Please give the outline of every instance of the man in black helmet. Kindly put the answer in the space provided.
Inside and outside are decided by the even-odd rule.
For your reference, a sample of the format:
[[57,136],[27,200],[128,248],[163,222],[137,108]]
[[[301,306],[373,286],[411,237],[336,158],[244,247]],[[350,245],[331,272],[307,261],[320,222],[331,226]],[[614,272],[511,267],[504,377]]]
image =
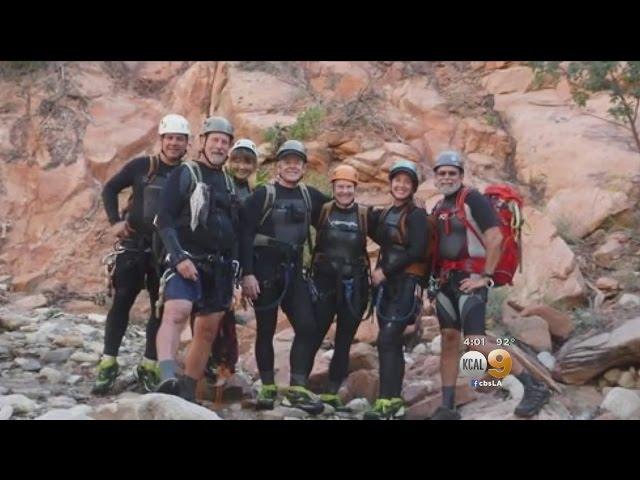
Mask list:
[[259,187],[244,205],[242,245],[243,294],[253,301],[257,320],[256,357],[262,383],[258,398],[257,408],[273,408],[278,389],[275,383],[273,338],[275,333],[278,307],[282,308],[294,328],[295,334],[290,355],[291,369],[290,386],[287,390],[283,404],[301,408],[313,414],[321,413],[324,408],[323,403],[306,388],[308,376],[312,366],[316,332],[309,284],[303,276],[303,250],[305,242],[310,243],[310,226],[316,224],[322,205],[330,199],[314,188],[305,186],[301,181],[306,169],[307,155],[305,146],[297,140],[288,140],[277,151],[277,182]]

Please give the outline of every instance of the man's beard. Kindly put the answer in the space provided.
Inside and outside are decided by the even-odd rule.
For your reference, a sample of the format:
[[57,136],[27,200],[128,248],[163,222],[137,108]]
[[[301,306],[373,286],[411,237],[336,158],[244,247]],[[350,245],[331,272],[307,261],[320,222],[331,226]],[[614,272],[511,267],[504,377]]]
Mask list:
[[222,153],[213,153],[209,156],[209,160],[211,164],[218,166],[224,163],[225,159],[226,159],[226,155]]
[[443,195],[448,196],[452,194],[453,194],[459,190],[461,186],[461,182],[456,182],[454,185],[450,186],[442,186],[438,187],[439,190]]

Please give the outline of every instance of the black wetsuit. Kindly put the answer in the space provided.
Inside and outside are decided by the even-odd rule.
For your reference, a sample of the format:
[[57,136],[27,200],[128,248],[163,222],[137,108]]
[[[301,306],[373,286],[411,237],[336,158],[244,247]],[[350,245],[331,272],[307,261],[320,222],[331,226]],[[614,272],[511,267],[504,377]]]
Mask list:
[[[278,304],[280,305],[294,328],[295,335],[290,354],[291,372],[291,385],[305,385],[312,365],[317,328],[314,317],[308,282],[303,277],[302,266],[304,245],[307,240],[309,221],[313,226],[317,222],[322,205],[328,201],[328,197],[312,187],[308,187],[311,203],[311,211],[309,216],[300,187],[288,188],[276,183],[275,188],[276,198],[272,209],[263,224],[259,226],[266,195],[266,187],[260,187],[248,198],[243,208],[242,225],[243,231],[241,245],[243,275],[255,274],[260,286],[261,293],[253,305],[256,309],[257,331],[255,351],[258,367],[263,384],[274,384],[274,356],[273,339],[276,329]],[[254,246],[258,239],[256,235],[276,239],[270,245]]]
[[[370,209],[365,209],[366,217],[359,220],[358,205],[354,204],[345,210],[334,205],[323,224],[318,226],[313,265],[313,279],[317,292],[317,299],[314,303],[315,318],[319,329],[314,353],[318,350],[335,317],[337,324],[335,339],[335,346],[329,369],[329,381],[327,392],[336,394],[348,373],[350,347],[367,306],[370,295],[369,272],[369,264],[366,249],[366,237],[372,226]],[[367,225],[362,226],[363,220]]]
[[[217,336],[212,347],[212,360],[214,365],[224,364],[233,372],[239,357],[238,342],[236,328],[236,321],[233,309],[227,310],[223,319]],[[234,177],[233,178],[236,194],[241,205],[244,204],[247,198],[251,195],[252,191],[247,181],[241,181]]]
[[162,193],[161,201],[162,209],[158,216],[158,230],[168,254],[169,264],[172,268],[185,259],[190,258],[198,270],[198,281],[194,282],[183,278],[176,270],[168,279],[165,289],[165,299],[184,299],[193,302],[193,312],[205,315],[226,310],[229,306],[232,295],[233,283],[233,260],[237,260],[238,255],[239,203],[235,195],[231,194],[225,175],[221,170],[212,168],[202,163],[198,163],[205,189],[203,206],[200,212],[195,229],[191,229],[191,197],[195,184],[186,164],[171,174]]
[[120,242],[125,251],[117,255],[113,276],[114,294],[113,303],[108,313],[106,321],[104,345],[104,354],[117,356],[123,338],[129,321],[129,314],[135,300],[142,289],[147,288],[150,297],[151,312],[146,329],[146,339],[145,356],[150,359],[157,359],[156,346],[156,337],[161,321],[155,316],[155,303],[158,297],[159,278],[158,273],[158,260],[152,251],[152,225],[144,217],[145,187],[149,185],[161,186],[168,176],[179,164],[171,166],[159,160],[156,174],[149,180],[150,156],[135,158],[129,162],[105,184],[102,194],[103,202],[110,224],[114,224],[122,220],[118,204],[118,193],[128,187],[132,187],[132,200],[129,205],[125,216],[128,225],[134,232],[130,237]]
[[[372,238],[381,247],[380,266],[387,279],[382,285],[383,293],[378,304],[377,310],[380,329],[377,342],[380,366],[380,398],[389,398],[400,397],[405,365],[403,350],[403,333],[407,325],[414,322],[420,311],[421,303],[421,283],[424,279],[418,275],[405,271],[411,265],[425,261],[429,236],[428,231],[427,212],[423,209],[411,204],[400,207],[392,207],[382,219],[383,210],[375,210],[374,217],[376,227],[372,232]],[[400,234],[403,211],[408,208],[405,219],[405,238]],[[376,291],[376,297],[379,297],[379,287]]]

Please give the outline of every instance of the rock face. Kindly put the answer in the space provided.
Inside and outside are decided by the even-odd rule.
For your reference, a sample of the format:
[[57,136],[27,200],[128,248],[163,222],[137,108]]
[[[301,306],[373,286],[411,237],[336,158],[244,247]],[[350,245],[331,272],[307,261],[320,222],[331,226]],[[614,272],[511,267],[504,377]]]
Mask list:
[[[637,175],[637,165],[633,166],[637,153],[627,147],[624,137],[615,127],[592,116],[584,114],[580,109],[573,107],[563,91],[563,84],[556,89],[547,89],[523,94],[518,92],[495,95],[495,109],[503,114],[518,145],[515,161],[519,179],[526,183],[539,181],[544,183],[546,199],[550,199],[559,193],[569,195],[567,188],[583,199],[590,207],[580,204],[578,208],[603,208],[599,203],[604,200],[606,214],[613,214],[620,204],[619,199],[624,204],[628,202],[628,198],[620,197],[608,204],[607,195],[618,191],[626,197],[633,187],[633,175]],[[588,104],[587,112],[603,117],[607,116],[606,110],[610,108],[608,95],[604,93],[595,96]],[[591,216],[585,224],[566,205],[566,219],[573,220],[577,232],[590,229]],[[588,194],[594,189],[603,196],[601,201]],[[558,161],[558,159],[579,159],[578,169],[574,161]],[[612,172],[627,172],[620,176]]]
[[575,186],[560,190],[554,194],[547,204],[546,212],[557,226],[561,226],[569,236],[581,238],[595,231],[607,218],[630,208],[632,203],[629,197],[621,192],[606,190],[595,186],[582,188]]
[[563,339],[567,339],[573,330],[573,322],[571,316],[563,312],[546,305],[538,304],[534,304],[526,307],[519,313],[521,317],[537,316],[541,318],[547,323],[550,335]]
[[519,66],[503,70],[498,70],[486,76],[483,80],[483,85],[490,93],[499,95],[517,92],[522,93],[526,92],[530,86],[533,79],[533,73],[529,67]]
[[[525,235],[524,273],[516,277],[516,293],[521,299],[577,302],[584,294],[584,285],[573,256],[550,225],[554,223],[563,235],[585,236],[609,217],[629,210],[635,201],[633,187],[637,169],[636,154],[626,149],[613,127],[568,105],[566,86],[532,92],[530,67],[509,61],[500,68],[466,65],[468,75],[454,76],[460,66],[447,63],[313,62],[69,62],[64,65],[64,83],[53,70],[36,75],[30,83],[0,80],[0,153],[9,160],[0,164],[0,212],[1,240],[0,265],[12,274],[12,290],[45,290],[96,295],[104,286],[95,260],[109,249],[113,240],[103,233],[107,225],[99,194],[103,183],[133,157],[158,150],[156,129],[159,119],[169,111],[187,116],[194,133],[189,150],[191,156],[198,154],[201,121],[210,114],[226,115],[235,125],[237,136],[246,136],[263,145],[265,131],[277,124],[284,127],[295,124],[303,112],[322,103],[327,116],[316,133],[307,138],[312,168],[324,174],[339,160],[358,168],[364,189],[386,189],[389,166],[398,158],[412,159],[425,174],[419,197],[434,197],[431,166],[437,153],[446,148],[460,149],[469,157],[468,180],[477,186],[504,177],[510,157],[519,180],[544,195],[545,213],[527,213],[532,235]],[[478,96],[493,95],[505,129],[481,114],[460,114],[455,106],[460,99],[449,94],[453,90]],[[588,106],[594,114],[603,115],[608,107],[607,96],[595,96]],[[374,343],[376,325],[361,326],[358,340]],[[68,95],[54,101],[50,90],[53,85]],[[265,142],[261,162],[269,155],[269,144]]]
[[503,316],[503,322],[510,332],[519,340],[531,346],[538,352],[551,350],[551,339],[547,322],[543,318],[534,315],[525,317],[517,314],[511,314],[506,307]]
[[624,366],[630,364],[637,364],[640,360],[640,317],[627,321],[613,330],[583,339],[579,337],[567,342],[557,354],[557,361],[554,373],[554,377],[566,383],[577,384],[583,384],[599,374],[617,366]]
[[547,216],[532,208],[526,206],[522,212],[529,226],[523,234],[523,272],[515,276],[512,297],[520,303],[525,304],[534,301],[541,301],[545,303],[562,302],[571,304],[581,301],[586,292],[584,279],[577,263],[575,255],[562,238],[558,236],[557,230]]

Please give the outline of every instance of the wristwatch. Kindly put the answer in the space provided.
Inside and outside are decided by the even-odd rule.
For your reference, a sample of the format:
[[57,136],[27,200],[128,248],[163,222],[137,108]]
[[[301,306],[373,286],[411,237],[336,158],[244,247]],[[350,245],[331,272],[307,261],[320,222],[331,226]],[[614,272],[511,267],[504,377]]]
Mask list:
[[490,274],[486,272],[484,274],[483,272],[482,278],[488,278],[490,283],[486,286],[488,286],[488,288],[492,288],[495,284],[493,277],[493,274]]

